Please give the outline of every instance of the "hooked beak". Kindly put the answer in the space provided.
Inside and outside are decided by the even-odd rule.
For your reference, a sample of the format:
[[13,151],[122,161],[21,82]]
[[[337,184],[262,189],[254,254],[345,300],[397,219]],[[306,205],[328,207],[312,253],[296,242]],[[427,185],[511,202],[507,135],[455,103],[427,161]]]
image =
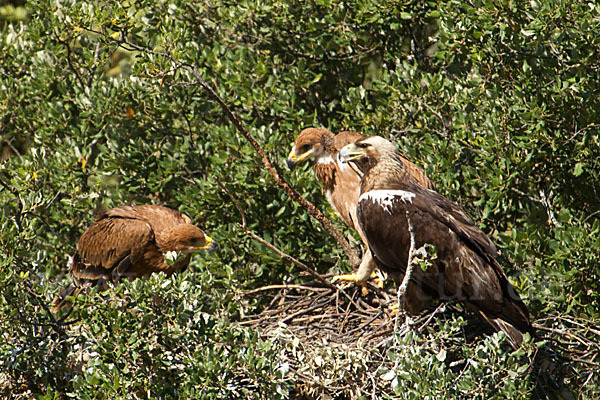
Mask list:
[[220,249],[219,245],[210,237],[209,236],[205,236],[206,245],[205,243],[205,245],[198,248],[200,250],[216,251]]
[[295,145],[290,152],[287,159],[287,165],[289,169],[290,169],[294,168],[297,164],[304,160],[308,157],[313,153],[314,149],[311,148],[310,150],[304,153],[299,156],[297,156],[295,150]]
[[361,148],[357,147],[356,145],[351,143],[343,147],[340,151],[338,155],[339,160],[344,163],[348,163],[349,162],[360,158],[365,155]]

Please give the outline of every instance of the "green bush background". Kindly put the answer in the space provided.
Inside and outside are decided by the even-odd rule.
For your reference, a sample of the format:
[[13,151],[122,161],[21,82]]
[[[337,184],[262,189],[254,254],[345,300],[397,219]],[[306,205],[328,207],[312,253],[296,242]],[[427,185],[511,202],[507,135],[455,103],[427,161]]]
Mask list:
[[[237,209],[216,182],[222,182],[241,202],[250,230],[322,273],[350,269],[343,252],[323,227],[274,183],[255,151],[199,83],[194,71],[213,87],[276,164],[283,162],[297,133],[306,126],[324,126],[335,132],[348,129],[392,139],[405,154],[423,166],[442,193],[461,205],[500,248],[505,267],[537,322],[557,330],[583,326],[581,335],[598,334],[600,317],[600,6],[588,1],[326,1],[106,1],[44,0],[36,2],[0,2],[0,320],[0,389],[5,396],[17,398],[283,398],[294,397],[296,379],[278,363],[279,347],[255,331],[235,325],[241,314],[259,310],[262,304],[240,301],[239,293],[268,284],[303,280],[298,269],[243,233]],[[47,308],[59,286],[69,281],[65,270],[81,233],[99,210],[130,203],[160,203],[186,213],[221,244],[221,252],[196,256],[189,271],[181,275],[124,283],[108,293],[86,295],[66,321],[54,319]],[[480,364],[457,377],[425,350],[394,355],[406,365],[393,386],[397,397],[546,397],[536,377],[528,376],[514,356],[498,349],[493,337],[470,356]],[[588,360],[572,366],[564,384],[579,398],[600,397],[597,345],[568,357]],[[342,228],[310,172],[285,170],[284,177]],[[439,341],[453,328],[440,326]]]

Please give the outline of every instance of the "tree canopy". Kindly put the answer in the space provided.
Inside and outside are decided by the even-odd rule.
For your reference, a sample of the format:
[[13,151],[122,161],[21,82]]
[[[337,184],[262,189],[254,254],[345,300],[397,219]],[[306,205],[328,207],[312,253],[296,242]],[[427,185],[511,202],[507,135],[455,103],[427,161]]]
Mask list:
[[[111,1],[43,0],[35,2],[0,2],[0,385],[0,393],[15,398],[299,398],[305,377],[284,361],[300,349],[239,323],[245,315],[260,311],[271,297],[249,299],[241,294],[274,283],[300,283],[308,279],[301,269],[265,244],[270,244],[322,274],[351,270],[352,266],[338,239],[273,177],[284,179],[325,214],[353,245],[359,242],[329,207],[318,182],[307,169],[289,172],[282,165],[296,135],[305,127],[322,126],[334,131],[353,130],[390,139],[431,177],[440,192],[462,206],[501,250],[501,263],[527,305],[543,341],[531,341],[515,352],[505,346],[501,335],[483,336],[468,344],[461,340],[461,318],[438,322],[433,329],[396,338],[406,344],[385,355],[394,368],[380,368],[371,378],[378,398],[547,397],[559,386],[581,399],[600,397],[600,164],[600,7],[593,2],[556,0],[464,1],[218,1]],[[70,281],[66,269],[79,237],[97,213],[121,204],[161,204],[184,212],[221,245],[220,253],[196,255],[185,274],[122,282],[109,292],[83,295],[68,315],[49,313],[49,305],[60,286]],[[554,346],[563,362],[558,383],[534,375],[524,358],[533,358],[544,343]],[[371,398],[373,393],[350,386],[312,390],[323,398]],[[345,349],[329,346],[320,369],[365,371],[326,361],[350,357]],[[460,347],[464,365],[452,369],[440,354],[449,345]]]

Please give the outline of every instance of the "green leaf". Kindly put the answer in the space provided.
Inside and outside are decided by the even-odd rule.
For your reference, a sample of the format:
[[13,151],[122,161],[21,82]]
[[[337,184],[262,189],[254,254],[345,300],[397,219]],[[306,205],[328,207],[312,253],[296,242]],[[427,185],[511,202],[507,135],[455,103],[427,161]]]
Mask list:
[[573,175],[577,177],[581,175],[583,172],[586,164],[581,162],[577,162],[573,170]]

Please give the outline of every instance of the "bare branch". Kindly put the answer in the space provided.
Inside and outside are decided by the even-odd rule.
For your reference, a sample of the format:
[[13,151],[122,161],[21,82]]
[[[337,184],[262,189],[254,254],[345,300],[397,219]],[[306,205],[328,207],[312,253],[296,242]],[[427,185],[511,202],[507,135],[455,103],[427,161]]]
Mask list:
[[[546,194],[543,190],[539,191],[541,202],[545,207],[548,217],[548,221],[555,227],[560,227],[561,225],[556,219],[553,212],[550,202],[550,200]],[[550,191],[550,196],[552,196],[552,191]]]
[[249,141],[261,158],[263,164],[269,173],[280,187],[284,189],[288,195],[302,205],[308,212],[311,215],[321,222],[324,226],[337,241],[344,250],[352,265],[357,265],[360,261],[360,259],[352,248],[349,243],[335,227],[327,217],[310,202],[304,198],[294,189],[289,185],[273,166],[260,145],[245,128],[237,116],[231,110],[224,101],[214,90],[201,76],[197,70],[193,67],[192,72],[198,80],[199,83],[208,93],[222,108],[238,131]]
[[243,296],[248,295],[259,292],[264,291],[279,289],[294,289],[314,291],[318,292],[324,290],[329,290],[327,289],[321,289],[313,287],[295,284],[279,284],[277,285],[270,285],[262,287],[247,291],[242,293]]
[[406,298],[406,291],[413,272],[415,263],[414,257],[416,253],[415,251],[415,247],[414,228],[408,212],[407,210],[406,215],[408,225],[408,229],[410,234],[410,244],[408,256],[407,266],[404,277],[398,289],[398,310],[405,310]]
[[300,261],[289,255],[253,232],[247,229],[245,215],[240,205],[229,190],[215,177],[215,180],[220,187],[230,198],[241,215],[242,221],[240,226],[244,231],[245,233],[260,243],[264,245],[276,253],[282,258],[293,263],[325,285],[336,292],[339,288],[328,281],[318,273]]

